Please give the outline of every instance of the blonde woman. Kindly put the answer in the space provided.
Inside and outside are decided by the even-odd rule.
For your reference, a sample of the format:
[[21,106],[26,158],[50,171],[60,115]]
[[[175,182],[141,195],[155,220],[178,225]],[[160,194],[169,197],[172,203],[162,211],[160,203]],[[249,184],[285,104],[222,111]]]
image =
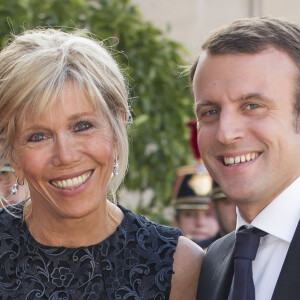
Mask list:
[[123,179],[127,167],[128,147],[126,125],[130,117],[125,84],[118,66],[101,44],[89,38],[56,30],[49,29],[28,31],[16,37],[0,54],[0,131],[1,161],[9,160],[17,175],[16,186],[27,184],[30,192],[30,199],[0,212],[0,293],[3,299],[194,299],[203,255],[201,248],[181,235],[178,230],[152,223],[142,216],[136,215],[114,202],[116,190]]

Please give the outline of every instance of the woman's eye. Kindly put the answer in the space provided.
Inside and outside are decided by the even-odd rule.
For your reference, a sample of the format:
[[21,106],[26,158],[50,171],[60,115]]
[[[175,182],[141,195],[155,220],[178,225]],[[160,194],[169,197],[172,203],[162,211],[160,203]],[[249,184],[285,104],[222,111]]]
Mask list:
[[45,139],[45,135],[42,133],[34,133],[36,134],[32,134],[28,139],[29,142],[39,142]]
[[92,127],[92,124],[90,122],[84,121],[82,122],[78,122],[80,123],[76,124],[75,128],[75,132],[82,131],[84,131]]

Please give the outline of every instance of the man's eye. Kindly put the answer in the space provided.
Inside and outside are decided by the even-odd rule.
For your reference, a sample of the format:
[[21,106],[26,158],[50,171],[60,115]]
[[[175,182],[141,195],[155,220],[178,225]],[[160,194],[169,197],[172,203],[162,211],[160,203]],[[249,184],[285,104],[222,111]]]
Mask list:
[[249,104],[245,107],[249,110],[251,110],[256,109],[261,107],[259,106],[261,105],[252,103],[250,104]]
[[28,139],[29,142],[39,142],[45,139],[45,135],[42,133],[34,133],[36,134],[32,134]]
[[219,113],[219,109],[211,109],[209,110],[204,112],[203,115],[206,116],[211,116],[215,115]]
[[82,121],[82,122],[77,123],[75,127],[75,132],[82,131],[84,131],[92,127],[92,124],[91,123],[86,121]]

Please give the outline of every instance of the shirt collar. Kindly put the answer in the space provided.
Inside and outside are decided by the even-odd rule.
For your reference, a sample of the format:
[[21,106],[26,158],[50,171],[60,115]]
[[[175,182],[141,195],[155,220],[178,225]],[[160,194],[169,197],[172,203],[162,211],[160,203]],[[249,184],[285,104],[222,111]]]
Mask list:
[[238,229],[244,225],[249,226],[254,226],[276,237],[284,240],[288,242],[291,242],[299,221],[300,217],[300,176],[256,216],[254,220],[249,224],[243,219],[237,207],[237,220],[236,229]]

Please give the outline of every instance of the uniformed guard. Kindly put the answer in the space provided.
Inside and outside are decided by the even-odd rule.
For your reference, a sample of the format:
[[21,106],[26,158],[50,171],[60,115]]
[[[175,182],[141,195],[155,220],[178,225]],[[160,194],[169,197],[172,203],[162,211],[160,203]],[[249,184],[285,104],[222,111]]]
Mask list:
[[204,250],[211,245],[215,241],[225,235],[235,230],[236,222],[236,207],[232,200],[225,195],[221,189],[217,182],[213,181],[212,194],[211,198],[212,200],[210,204],[210,210],[213,215],[215,215],[219,225],[219,230],[215,236],[203,240],[198,243]]
[[191,132],[190,139],[190,144],[194,155],[195,161],[194,165],[182,166],[177,169],[177,175],[173,190],[173,204],[175,211],[173,226],[180,228],[184,235],[190,238],[196,242],[206,239],[215,235],[218,231],[218,224],[214,215],[211,214],[209,202],[211,202],[212,186],[213,181],[211,177],[208,173],[203,163],[195,140],[196,138],[196,121],[192,121],[188,123]]

